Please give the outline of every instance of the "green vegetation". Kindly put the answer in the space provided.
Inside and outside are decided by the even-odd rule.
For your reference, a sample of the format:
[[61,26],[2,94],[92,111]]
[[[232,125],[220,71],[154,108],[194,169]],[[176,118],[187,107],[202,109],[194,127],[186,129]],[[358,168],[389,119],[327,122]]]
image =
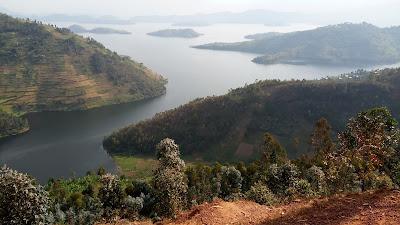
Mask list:
[[167,30],[162,30],[148,33],[148,35],[152,36],[165,37],[172,37],[189,38],[195,38],[200,36],[203,34],[198,33],[192,29],[165,29]]
[[39,22],[12,18],[4,14],[0,14],[0,108],[4,111],[18,114],[35,111],[45,111],[86,109],[111,104],[135,101],[151,98],[164,94],[166,80],[139,63],[132,61],[129,57],[121,56],[107,49],[101,44],[90,38],[86,38],[76,35],[67,29],[56,27],[52,25],[44,25]]
[[[374,107],[385,105],[394,112],[396,118],[400,112],[399,98],[400,76],[400,69],[386,69],[372,72],[359,71],[333,78],[311,81],[283,81],[273,80],[261,81],[232,91],[225,96],[209,97],[195,100],[178,108],[157,114],[154,118],[127,127],[115,132],[104,140],[104,147],[112,154],[140,155],[145,154],[150,155],[154,154],[154,146],[162,139],[168,137],[172,138],[180,144],[182,153],[185,158],[190,157],[207,161],[226,161],[249,160],[257,158],[263,151],[263,135],[267,132],[271,133],[288,151],[288,157],[294,158],[310,151],[310,134],[316,121],[323,117],[329,121],[332,127],[325,131],[323,127],[319,133],[329,132],[336,133],[342,129],[347,118],[359,111]],[[318,148],[319,143],[315,141],[313,148]],[[321,140],[322,143],[330,140]]]
[[267,64],[285,63],[283,64],[322,64],[345,65],[365,65],[388,64],[400,62],[400,37],[399,33],[400,27],[380,28],[367,23],[357,24],[344,23],[346,24],[333,25],[319,28],[312,30],[288,33],[284,34],[274,33],[259,34],[246,36],[252,41],[233,43],[213,43],[194,47],[204,49],[249,52],[263,55],[252,60],[256,63]]
[[79,25],[74,24],[74,25],[69,26],[68,29],[75,33],[85,33],[104,34],[131,34],[130,32],[122,30],[116,30],[116,29],[100,27],[91,29],[87,29]]
[[113,156],[113,160],[117,165],[121,174],[122,175],[128,178],[135,179],[140,179],[149,180],[155,167],[157,166],[157,161],[154,159],[148,157],[148,158],[137,157],[121,156]]
[[[261,157],[249,163],[222,164],[216,163],[212,165],[200,164],[187,167],[180,157],[179,146],[171,139],[164,139],[157,146],[157,166],[150,181],[132,180],[105,173],[104,169],[99,169],[97,174],[89,173],[86,177],[63,180],[50,180],[44,190],[29,177],[5,167],[0,170],[0,220],[9,222],[27,220],[32,224],[54,223],[59,224],[93,224],[100,220],[113,221],[117,218],[132,220],[150,218],[155,222],[164,217],[172,217],[182,210],[188,209],[195,205],[221,198],[227,201],[246,199],[262,204],[271,205],[287,203],[296,199],[328,196],[340,193],[350,193],[366,191],[398,188],[400,170],[400,131],[398,123],[389,110],[383,107],[370,109],[359,113],[349,119],[345,127],[334,141],[315,142],[317,136],[324,137],[329,129],[329,123],[323,119],[317,121],[311,137],[310,147],[314,146],[310,155],[291,160],[286,157],[282,145],[269,133],[264,134],[263,153]],[[274,154],[280,157],[263,157],[272,155],[273,151],[281,154]],[[13,204],[19,202],[30,204]]]
[[0,108],[0,138],[4,137],[18,134],[23,133],[29,130],[29,127],[27,119],[23,117],[20,117],[12,113],[8,113],[3,111]]

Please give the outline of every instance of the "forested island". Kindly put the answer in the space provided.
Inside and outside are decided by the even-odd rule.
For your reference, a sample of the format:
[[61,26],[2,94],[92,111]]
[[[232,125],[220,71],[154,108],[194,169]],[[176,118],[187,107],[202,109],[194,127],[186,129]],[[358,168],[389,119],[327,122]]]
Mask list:
[[84,33],[103,34],[131,34],[131,32],[123,30],[111,29],[113,28],[98,27],[91,29],[87,29],[82,26],[74,24],[74,25],[69,26],[68,29],[75,33]]
[[400,26],[395,27],[381,28],[367,23],[355,24],[345,23],[343,24],[333,25],[322,27],[312,30],[287,33],[271,33],[251,35],[246,37],[254,40],[235,43],[214,43],[197,46],[194,48],[204,49],[248,52],[263,55],[252,60],[253,62],[263,64],[275,64],[279,63],[288,64],[318,64],[341,65],[369,65],[390,64],[400,62]]
[[148,33],[148,35],[152,36],[163,37],[170,37],[187,38],[195,38],[200,36],[204,34],[202,34],[198,33],[192,29],[164,29],[166,30],[162,30]]
[[106,105],[137,101],[163,95],[166,91],[165,85],[166,81],[162,76],[152,71],[140,63],[134,61],[128,57],[119,55],[107,49],[100,43],[91,38],[85,38],[72,33],[69,29],[59,28],[53,25],[45,25],[40,22],[14,18],[0,13],[0,108],[7,112],[12,112],[19,115],[27,112],[69,110],[82,110]]
[[0,109],[0,138],[15,135],[22,133],[23,133],[29,130],[29,126],[28,122],[26,118],[15,115],[12,113],[5,112]]
[[400,69],[386,69],[377,71],[359,71],[338,77],[312,81],[298,80],[290,81],[268,80],[255,83],[242,88],[235,89],[226,95],[214,97],[200,98],[178,108],[157,114],[154,118],[127,127],[117,131],[104,140],[104,146],[111,154],[142,155],[154,155],[154,146],[161,139],[168,137],[177,141],[182,147],[182,153],[186,157],[210,161],[234,161],[238,159],[247,160],[257,158],[262,150],[263,141],[262,137],[265,132],[269,132],[275,135],[285,148],[289,149],[288,154],[292,159],[308,152],[309,133],[312,131],[314,123],[322,117],[326,118],[331,125],[334,132],[341,130],[345,122],[351,115],[368,108],[384,105],[391,109],[396,117],[400,114],[399,94],[400,78]]

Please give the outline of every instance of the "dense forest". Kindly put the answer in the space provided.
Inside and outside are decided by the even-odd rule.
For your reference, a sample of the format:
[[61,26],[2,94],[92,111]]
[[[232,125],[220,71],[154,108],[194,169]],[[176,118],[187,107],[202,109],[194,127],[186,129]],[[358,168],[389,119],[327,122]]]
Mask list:
[[264,64],[274,64],[278,63],[293,64],[321,64],[344,65],[365,65],[388,64],[400,62],[400,27],[380,28],[370,24],[364,23],[358,24],[344,23],[346,24],[333,25],[322,27],[312,30],[287,33],[271,33],[251,35],[247,36],[251,41],[240,42],[236,43],[214,43],[197,46],[195,48],[206,49],[248,52],[263,55],[254,59],[253,62]]
[[311,81],[300,80],[286,81],[271,80],[261,81],[242,88],[234,89],[224,96],[210,97],[198,99],[172,110],[160,113],[153,118],[124,128],[112,134],[104,140],[104,147],[112,154],[124,154],[129,155],[154,154],[154,147],[161,139],[169,137],[177,141],[180,145],[184,156],[193,160],[222,161],[250,160],[259,157],[262,151],[263,135],[266,131],[271,133],[287,148],[289,157],[293,158],[308,152],[309,136],[315,122],[323,117],[329,121],[334,132],[341,130],[347,118],[359,111],[372,107],[387,106],[398,117],[400,110],[399,100],[400,94],[400,69],[386,69],[369,72],[365,71],[359,71],[337,77]]
[[26,118],[17,116],[11,113],[9,113],[5,112],[0,109],[0,138],[12,135],[14,135],[27,131],[29,128],[28,122]]
[[[310,134],[312,154],[293,160],[288,160],[285,150],[272,134],[264,133],[262,155],[250,163],[237,162],[233,164],[199,164],[187,166],[181,158],[179,145],[172,139],[163,139],[154,148],[158,162],[153,171],[149,182],[110,174],[101,168],[96,172],[88,172],[86,177],[51,180],[44,186],[39,185],[31,177],[7,167],[0,168],[0,224],[52,224],[91,225],[99,221],[112,223],[121,218],[129,221],[142,220],[151,220],[156,223],[162,219],[174,217],[182,211],[205,202],[211,202],[219,198],[228,201],[233,201],[245,199],[264,205],[277,206],[302,199],[321,198],[333,195],[398,189],[400,182],[400,131],[398,123],[386,107],[365,110],[355,114],[348,120],[343,129],[337,136],[336,141],[332,139],[332,132],[327,119],[321,119],[316,122],[313,130]],[[387,219],[391,215],[381,215]]]
[[91,38],[84,38],[73,33],[69,30],[51,25],[45,25],[40,22],[13,18],[4,14],[0,14],[0,107],[8,111],[23,112],[50,110],[63,110],[86,109],[111,104],[134,101],[150,98],[164,94],[166,80],[161,76],[153,72],[140,63],[135,62],[128,57],[119,55],[107,49],[101,44]]

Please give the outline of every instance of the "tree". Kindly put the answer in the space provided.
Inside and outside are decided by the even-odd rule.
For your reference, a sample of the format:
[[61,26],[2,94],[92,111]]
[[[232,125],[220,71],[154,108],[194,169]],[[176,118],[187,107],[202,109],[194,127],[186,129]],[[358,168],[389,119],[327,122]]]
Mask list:
[[382,170],[385,162],[392,156],[395,154],[400,140],[400,133],[398,127],[397,128],[398,122],[393,117],[388,109],[383,107],[384,108],[376,108],[359,113],[356,117],[350,119],[345,131],[339,134],[340,146],[340,156],[349,157],[351,161],[358,171],[364,174],[377,170]]
[[328,156],[333,152],[335,147],[333,142],[331,138],[331,127],[328,122],[325,118],[321,118],[316,122],[314,130],[311,136],[310,141],[311,147],[314,153],[314,159],[315,163],[322,166],[322,165],[326,165],[326,161]]
[[272,164],[276,164],[280,165],[285,163],[288,160],[286,151],[281,145],[277,139],[271,134],[269,133],[265,133],[264,138],[264,149],[263,156],[262,160],[264,165],[267,166]]
[[187,202],[186,198],[188,187],[186,182],[185,169],[185,163],[180,157],[179,146],[175,144],[174,140],[168,138],[161,141],[157,146],[157,158],[159,162],[159,165],[155,172],[153,179],[153,187],[157,196],[157,207],[156,205],[157,213],[161,216],[166,216],[170,217],[176,215],[180,211],[185,208]]

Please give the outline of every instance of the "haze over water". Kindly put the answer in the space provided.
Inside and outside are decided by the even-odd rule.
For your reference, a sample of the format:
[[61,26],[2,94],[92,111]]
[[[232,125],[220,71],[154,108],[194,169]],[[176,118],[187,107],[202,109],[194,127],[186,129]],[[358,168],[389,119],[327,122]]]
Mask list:
[[[269,27],[261,25],[251,25],[223,24],[193,28],[204,35],[194,39],[149,37],[146,33],[162,29],[171,28],[170,24],[100,25],[80,24],[86,28],[101,27],[109,27],[131,31],[132,35],[104,35],[84,34],[94,38],[112,50],[120,54],[129,56],[136,61],[142,62],[148,67],[161,74],[168,79],[167,94],[158,98],[143,102],[110,106],[86,111],[70,112],[50,112],[36,113],[29,115],[32,131],[23,135],[6,139],[0,142],[0,164],[6,164],[16,169],[30,174],[38,178],[42,183],[51,177],[65,177],[73,175],[82,175],[103,165],[112,171],[116,168],[110,156],[101,148],[102,138],[117,129],[151,117],[155,114],[178,106],[199,97],[225,94],[232,88],[240,87],[258,80],[271,79],[316,79],[353,71],[360,68],[302,65],[258,65],[250,62],[256,55],[243,53],[203,50],[189,48],[191,46],[213,42],[231,42],[244,40],[245,35],[264,32],[285,32],[315,28],[315,26],[300,24],[282,27]],[[57,24],[64,27],[72,24]]]

